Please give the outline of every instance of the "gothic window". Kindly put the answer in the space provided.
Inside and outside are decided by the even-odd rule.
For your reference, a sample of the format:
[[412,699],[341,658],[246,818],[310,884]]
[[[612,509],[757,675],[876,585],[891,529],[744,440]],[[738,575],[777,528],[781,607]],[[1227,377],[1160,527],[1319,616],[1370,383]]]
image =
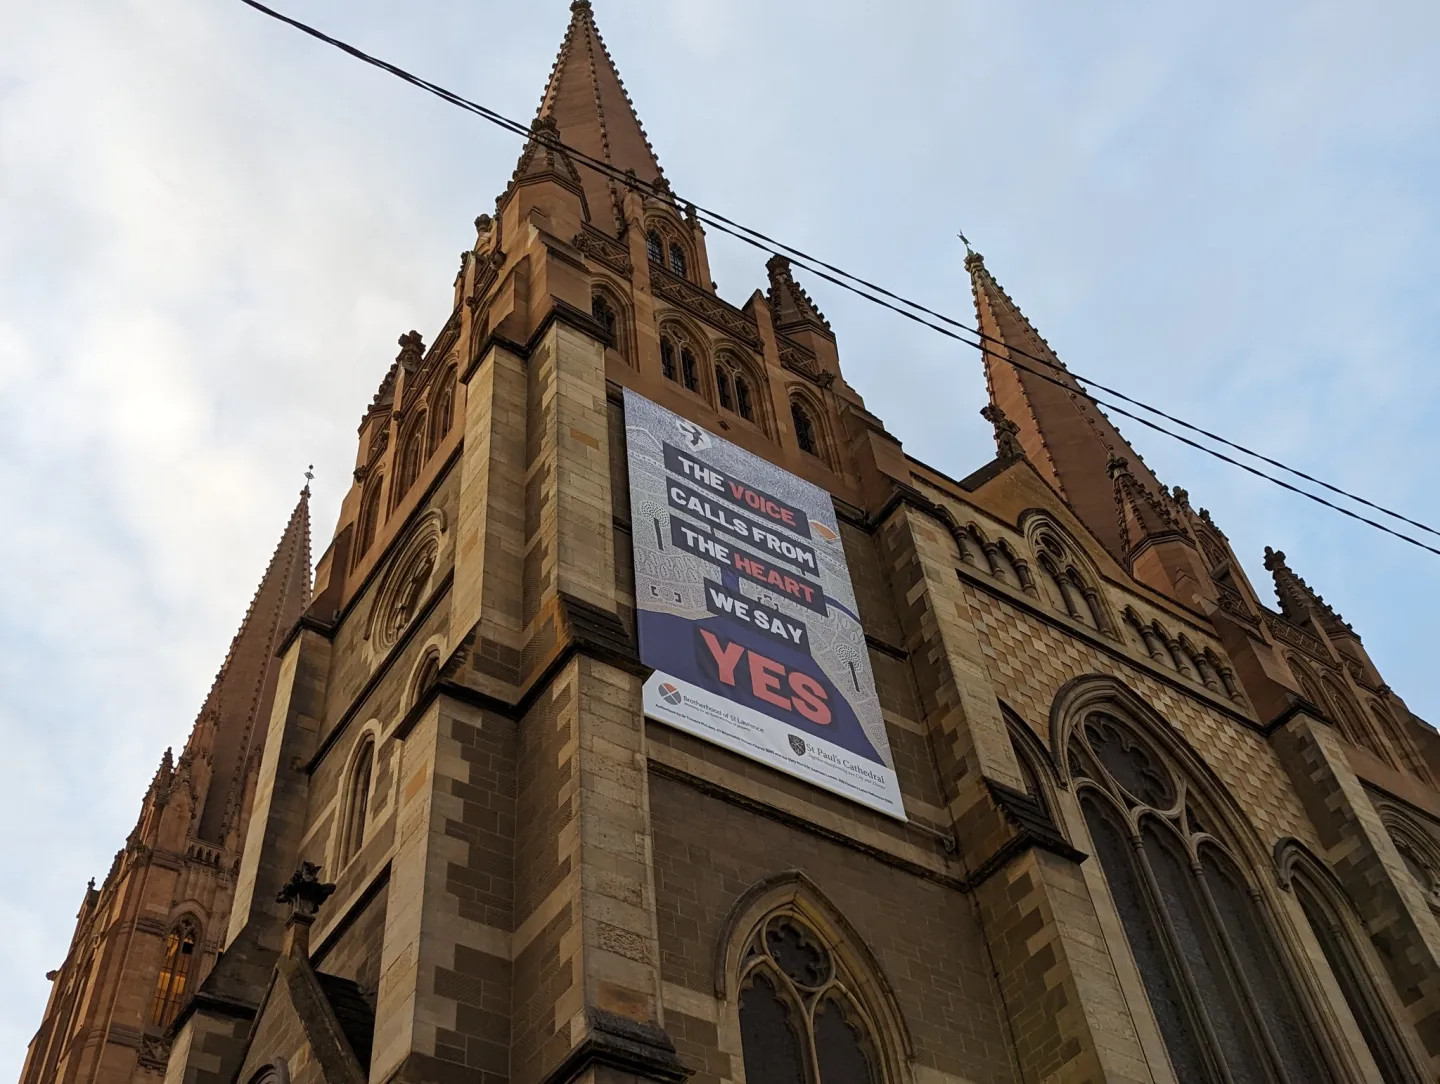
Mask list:
[[374,764],[375,745],[373,738],[367,736],[362,741],[359,751],[353,760],[346,777],[342,812],[343,816],[340,855],[340,865],[346,863],[357,854],[364,842]]
[[612,342],[618,344],[617,334],[618,326],[618,320],[617,315],[613,307],[603,294],[596,293],[592,299],[592,314],[596,321],[606,329]]
[[445,373],[440,382],[431,413],[431,431],[429,451],[433,453],[435,449],[448,435],[453,425],[456,387],[456,375],[453,368]]
[[856,999],[854,984],[821,936],[796,915],[782,911],[761,924],[746,951],[741,971],[739,1020],[747,1084],[884,1084],[874,1034],[869,1018]]
[[357,526],[354,564],[358,564],[373,544],[380,520],[383,483],[383,475],[377,474],[369,482],[363,494]]
[[1296,899],[1335,979],[1344,1000],[1383,1079],[1394,1084],[1419,1084],[1421,1077],[1408,1058],[1381,996],[1364,965],[1358,943],[1349,930],[1339,907],[1334,906],[1327,896],[1297,873],[1292,883]]
[[653,229],[648,231],[646,235],[648,260],[654,263],[663,264],[664,260],[664,244],[658,231]]
[[699,371],[694,354],[689,346],[682,346],[680,350],[681,372],[681,382],[686,389],[695,392],[699,392]]
[[662,336],[660,345],[661,351],[662,374],[667,380],[678,381],[677,348],[673,340],[666,336]]
[[1259,897],[1196,819],[1190,785],[1130,723],[1106,711],[1091,711],[1070,737],[1070,759],[1082,810],[1104,876],[1177,1077],[1186,1081],[1228,1081],[1234,1084],[1305,1084],[1331,1079],[1311,1038],[1313,1031],[1293,992]]
[[790,403],[792,420],[798,446],[802,452],[818,457],[820,453],[815,424],[808,408],[795,398]]
[[190,987],[199,943],[198,928],[193,920],[185,917],[167,935],[163,959],[155,990],[151,1013],[151,1024],[160,1029],[168,1028],[183,1005]]
[[688,275],[686,255],[682,247],[677,243],[673,241],[669,245],[669,267],[673,273],[681,277],[687,277]]
[[392,499],[397,504],[402,500],[419,475],[425,460],[425,451],[426,415],[422,412],[409,429],[401,444],[399,460]]
[[733,384],[730,373],[726,366],[718,362],[714,366],[718,403],[721,408],[730,411],[735,409],[734,403]]
[[416,701],[438,678],[440,666],[439,653],[434,651],[427,653],[423,662],[416,672],[416,676],[412,686],[412,702]]
[[749,382],[745,375],[738,373],[735,376],[736,412],[745,420],[753,422],[757,420],[755,414],[754,401]]

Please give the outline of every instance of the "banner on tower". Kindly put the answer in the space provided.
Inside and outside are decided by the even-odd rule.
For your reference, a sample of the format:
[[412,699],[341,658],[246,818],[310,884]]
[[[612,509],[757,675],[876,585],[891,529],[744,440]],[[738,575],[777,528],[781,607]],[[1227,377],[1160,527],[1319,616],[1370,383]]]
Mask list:
[[644,687],[646,715],[901,820],[904,810],[832,499],[820,489],[627,389],[625,403],[638,633],[641,659],[656,670]]

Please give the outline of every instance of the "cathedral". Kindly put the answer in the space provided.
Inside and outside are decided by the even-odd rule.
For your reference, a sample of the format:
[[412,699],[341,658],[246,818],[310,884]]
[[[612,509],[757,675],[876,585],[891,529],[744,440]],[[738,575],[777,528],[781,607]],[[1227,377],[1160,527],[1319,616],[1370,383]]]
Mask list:
[[962,475],[917,461],[845,380],[836,334],[783,257],[738,305],[716,292],[698,214],[675,198],[585,0],[578,0],[513,177],[463,253],[448,309],[428,333],[407,332],[360,422],[354,472],[333,536],[312,566],[305,489],[179,755],[166,751],[108,875],[82,892],[74,933],[28,1053],[20,1084],[1198,1084],[1422,1084],[1440,1077],[1440,739],[1386,683],[1360,636],[1277,551],[1264,555],[1275,589],[1249,581],[1220,524],[1154,475],[1078,385],[978,252],[967,255],[996,455]]

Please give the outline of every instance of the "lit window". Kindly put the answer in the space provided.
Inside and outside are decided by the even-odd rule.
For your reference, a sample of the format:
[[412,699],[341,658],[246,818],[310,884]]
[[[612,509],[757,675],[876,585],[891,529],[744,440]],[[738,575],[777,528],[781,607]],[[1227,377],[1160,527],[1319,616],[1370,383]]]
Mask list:
[[150,1022],[159,1029],[167,1028],[174,1020],[185,1000],[191,980],[195,956],[198,950],[198,931],[194,922],[187,918],[182,920],[167,936],[164,957],[156,985]]

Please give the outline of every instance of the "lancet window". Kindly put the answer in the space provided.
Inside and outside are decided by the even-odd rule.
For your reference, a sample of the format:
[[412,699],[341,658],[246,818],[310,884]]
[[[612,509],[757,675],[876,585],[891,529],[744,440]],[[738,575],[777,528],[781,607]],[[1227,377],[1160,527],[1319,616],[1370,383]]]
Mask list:
[[199,950],[199,929],[191,918],[184,918],[173,927],[166,938],[163,961],[156,984],[151,1013],[151,1025],[161,1029],[168,1028],[183,1005],[191,986],[196,956]]
[[758,423],[752,379],[744,366],[731,355],[723,355],[714,365],[718,406],[752,423]]
[[792,398],[790,404],[792,420],[797,443],[801,451],[816,457],[821,457],[821,449],[817,434],[817,427],[809,408],[798,399]]
[[355,563],[365,556],[374,542],[379,523],[382,505],[383,475],[377,473],[369,481],[363,494],[357,525],[355,553]]
[[658,230],[651,229],[646,233],[647,249],[647,255],[649,260],[654,263],[663,264],[665,251],[664,243]]
[[1185,775],[1173,769],[1129,721],[1104,711],[1091,711],[1070,736],[1068,755],[1086,825],[1176,1076],[1184,1081],[1224,1081],[1236,1084],[1305,1084],[1332,1079],[1312,1041],[1312,1028],[1301,1009],[1257,893],[1250,886],[1237,863],[1211,832],[1215,826]]
[[340,850],[340,864],[347,862],[357,854],[363,844],[366,830],[374,765],[375,743],[372,737],[367,736],[363,739],[347,773],[343,801],[342,836]]
[[782,911],[763,922],[745,950],[740,978],[739,1019],[747,1084],[885,1084],[874,1024],[858,998],[856,985],[827,941],[797,914]]
[[431,428],[429,451],[433,452],[449,433],[453,424],[456,389],[456,372],[452,367],[441,377],[431,413]]
[[426,415],[422,412],[410,426],[401,444],[392,500],[396,505],[400,502],[417,479],[424,464],[426,453]]
[[701,391],[700,372],[696,349],[685,332],[672,325],[662,330],[660,343],[661,353],[662,374],[666,379],[679,383],[688,390],[697,393]]

